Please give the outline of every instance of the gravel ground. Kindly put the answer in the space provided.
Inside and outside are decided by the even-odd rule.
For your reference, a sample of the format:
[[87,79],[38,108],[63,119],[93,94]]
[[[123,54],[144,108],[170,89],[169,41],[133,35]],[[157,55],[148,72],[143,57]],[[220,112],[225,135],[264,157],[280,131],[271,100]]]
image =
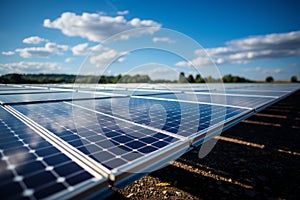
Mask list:
[[120,190],[115,190],[115,194],[109,197],[108,200],[115,199],[255,199],[300,199],[300,98],[300,91],[285,99],[279,102],[235,126],[221,134],[217,143],[213,150],[203,159],[198,159],[198,154],[199,148],[187,153],[169,165],[140,179]]

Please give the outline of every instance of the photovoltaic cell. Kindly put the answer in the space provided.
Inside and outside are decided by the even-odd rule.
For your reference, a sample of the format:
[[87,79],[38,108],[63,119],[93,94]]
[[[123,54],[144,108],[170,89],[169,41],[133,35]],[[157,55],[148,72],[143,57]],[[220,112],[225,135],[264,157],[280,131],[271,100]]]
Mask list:
[[247,90],[249,91],[245,90],[241,91],[235,90],[226,90],[225,94],[235,94],[243,96],[244,95],[251,95],[259,97],[260,96],[271,96],[276,97],[284,95],[288,93],[289,92],[271,91],[255,91]]
[[43,89],[24,89],[20,90],[8,90],[10,91],[4,90],[0,90],[0,95],[11,95],[24,94],[45,93],[55,93],[64,92],[62,91],[58,91]]
[[151,90],[132,89],[127,90],[129,89],[124,90],[118,89],[115,90],[111,89],[96,89],[92,90],[89,91],[93,92],[101,92],[114,94],[118,94],[131,96],[134,95],[138,96],[143,95],[154,95],[167,93],[171,93],[171,91]]
[[[267,97],[259,97],[239,96],[229,96],[210,94],[212,95],[202,94],[192,94],[194,95],[188,94],[167,94],[163,95],[157,95],[153,98],[170,99],[175,99],[192,101],[197,102],[202,102],[210,104],[221,104],[225,106],[237,106],[242,107],[255,108],[262,105],[275,100],[273,99],[275,98]],[[189,98],[189,96],[193,96],[193,98]]]
[[[35,121],[71,145],[109,169],[117,168],[126,165],[130,162],[138,158],[144,157],[148,154],[156,151],[174,142],[178,141],[178,139],[162,133],[151,130],[125,122],[119,122],[110,117],[86,110],[81,110],[77,112],[75,118],[73,115],[73,109],[71,105],[64,103],[49,103],[47,104],[41,104],[19,105],[13,106],[13,108]],[[91,119],[96,119],[96,122]]]
[[7,105],[11,104],[30,103],[36,102],[57,101],[61,101],[65,100],[66,101],[70,101],[74,99],[87,99],[100,98],[109,97],[109,96],[101,94],[84,93],[72,92],[66,92],[64,93],[58,92],[54,93],[49,93],[37,94],[39,93],[31,94],[27,94],[7,95],[0,95],[0,102]]
[[221,106],[215,106],[204,104],[195,104],[182,102],[166,101],[138,98],[120,98],[116,99],[106,99],[91,101],[72,102],[75,104],[90,108],[103,113],[137,123],[162,130],[185,137],[190,137],[199,132],[204,132],[207,128],[239,115],[249,111],[246,109],[236,108]]
[[21,199],[25,198],[34,199],[38,199],[45,198],[58,193],[70,193],[75,191],[79,185],[93,183],[93,176],[87,172],[73,161],[19,120],[2,108],[0,108],[0,157],[0,194],[2,199]]
[[[152,168],[162,166],[171,160],[176,158],[189,149],[189,144],[198,145],[204,142],[204,136],[208,130],[212,130],[210,136],[214,136],[214,128],[224,124],[226,128],[255,113],[257,109],[266,106],[299,89],[299,84],[227,84],[223,85],[211,84],[168,84],[163,86],[151,85],[145,85],[141,86],[133,84],[108,85],[91,85],[75,86],[66,85],[44,85],[45,90],[31,86],[22,86],[0,85],[0,101],[11,107],[0,108],[0,192],[1,198],[17,199],[24,198],[38,199],[52,197],[56,199],[68,195],[72,197],[97,185],[102,192],[103,183],[107,184],[107,178],[95,179],[88,171],[94,175],[98,173],[89,168],[91,163],[104,167],[107,171],[100,173],[114,182],[115,186],[129,180],[134,176],[130,170]],[[64,150],[60,151],[55,147],[69,147],[73,157]],[[39,134],[30,129],[28,125],[39,127]],[[52,138],[51,143],[44,139],[45,134]],[[51,88],[58,91],[40,94],[41,91],[50,91]],[[24,121],[18,119],[7,111],[12,112]],[[222,92],[225,87],[226,93],[217,95]],[[69,92],[74,89],[80,92]]]

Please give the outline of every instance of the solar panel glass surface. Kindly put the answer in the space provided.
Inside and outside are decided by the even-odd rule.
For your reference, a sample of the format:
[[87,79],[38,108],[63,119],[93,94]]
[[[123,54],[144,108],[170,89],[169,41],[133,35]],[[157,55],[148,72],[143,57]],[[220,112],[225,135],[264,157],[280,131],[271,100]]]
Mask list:
[[92,175],[87,172],[64,154],[11,114],[2,108],[0,108],[0,157],[0,191],[2,199],[21,199],[25,198],[34,199],[38,199],[45,198],[58,193],[70,193],[75,192],[79,185],[90,184],[94,182]]
[[80,151],[109,169],[117,168],[128,164],[135,159],[147,156],[147,154],[155,152],[179,140],[171,136],[136,125],[129,122],[116,120],[108,116],[79,108],[78,109],[74,116],[73,108],[71,104],[63,103],[34,104],[26,105],[17,105],[12,107],[26,116],[35,121]]

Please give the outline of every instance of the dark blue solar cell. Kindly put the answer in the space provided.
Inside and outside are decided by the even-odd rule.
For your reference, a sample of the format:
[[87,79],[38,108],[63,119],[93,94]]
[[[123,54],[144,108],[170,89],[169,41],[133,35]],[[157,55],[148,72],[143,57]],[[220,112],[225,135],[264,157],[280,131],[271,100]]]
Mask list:
[[[156,148],[149,148],[141,149],[149,144],[156,142],[160,139],[164,142],[164,146],[178,140],[165,134],[142,127],[125,121],[120,122],[116,119],[97,113],[80,108],[78,108],[66,103],[50,103],[48,104],[40,104],[20,105],[12,106],[19,111],[26,110],[25,114],[51,131],[59,137],[75,147],[83,153],[89,156],[95,160],[111,169],[112,168],[117,166],[113,160],[117,160],[120,158],[124,161],[130,161],[135,158],[141,157],[148,153],[159,150]],[[134,154],[133,150],[143,149],[139,154]],[[143,142],[144,138],[149,138],[148,143]],[[93,105],[93,103],[86,101],[79,101],[81,102],[88,102],[88,105]],[[119,162],[119,168],[125,163]],[[34,113],[32,112],[41,114],[39,116],[31,114]],[[64,132],[70,130],[69,134],[65,135]],[[103,149],[107,149],[107,152],[102,153]],[[114,166],[109,166],[111,162]],[[57,110],[61,111],[57,114]],[[74,136],[70,136],[73,132]],[[80,140],[76,139],[78,136]],[[122,146],[119,144],[125,144]],[[128,154],[133,154],[132,156]]]
[[[43,171],[42,173],[38,173],[32,176],[26,177],[24,179],[25,184],[30,188],[36,187],[37,185],[41,185],[48,182],[56,182],[56,177],[50,172],[46,172],[42,169],[39,171]],[[32,169],[33,171],[31,172],[34,172],[34,169]]]
[[111,140],[114,140],[119,143],[125,143],[132,140],[133,139],[127,136],[117,136],[119,137],[115,137]]
[[91,178],[92,178],[90,174],[86,172],[80,171],[73,176],[67,177],[67,182],[72,185],[75,185],[85,181]]
[[154,151],[158,149],[151,146],[147,146],[145,147],[144,147],[138,150],[141,152],[144,153],[149,153]]
[[83,146],[83,139],[79,139],[78,137],[78,139],[70,141],[68,141],[68,143],[75,147]]
[[[78,173],[88,173],[82,168],[36,133],[12,115],[2,108],[0,108],[0,124],[1,136],[5,136],[0,138],[0,197],[6,199],[26,199],[27,197],[32,199],[41,198],[46,198],[58,192],[61,192],[68,189],[68,187],[72,185],[75,190],[77,186],[68,183],[66,178],[64,184],[57,182],[58,178],[58,173],[62,178],[67,177],[73,177],[73,179],[78,179]],[[88,181],[94,178],[90,175],[83,178],[80,177],[81,181]],[[61,166],[64,170],[57,172],[55,166]]]
[[73,171],[81,171],[81,168],[76,164],[72,162],[67,162],[69,163],[65,163],[58,167],[55,167],[55,170],[59,175],[64,176],[66,174],[72,174]]
[[94,157],[98,160],[105,161],[110,159],[114,157],[114,155],[106,151],[100,151],[102,152],[94,153],[93,156]]
[[58,155],[50,156],[45,158],[44,160],[51,165],[55,165],[69,161],[69,158],[62,154],[60,154]]
[[161,148],[165,146],[166,146],[167,143],[162,141],[158,141],[158,142],[153,143],[153,146],[160,148]]
[[145,138],[141,138],[141,141],[145,142],[146,144],[150,144],[155,142],[158,140],[156,139],[152,137],[153,138],[147,137]]
[[131,153],[125,154],[121,157],[129,161],[135,160],[136,159],[142,156],[142,154],[137,152],[135,152]]
[[59,154],[60,152],[60,151],[53,147],[47,147],[49,148],[45,148],[35,151],[37,155],[38,154],[40,156],[47,156],[55,154]]
[[11,182],[8,183],[3,185],[0,184],[1,191],[0,189],[1,200],[2,199],[21,199],[23,198],[21,194],[22,194],[23,190],[23,189],[19,183],[11,181]]
[[104,165],[107,166],[112,169],[120,166],[120,164],[123,165],[121,164],[126,164],[126,161],[123,160],[119,158],[117,158],[106,162],[104,162]]
[[125,144],[127,146],[132,149],[137,149],[142,147],[146,145],[145,144],[141,142],[137,141],[131,141],[133,142],[129,142]]
[[34,194],[38,199],[43,198],[46,196],[53,194],[54,194],[65,189],[65,186],[63,184],[59,183],[55,183],[55,184],[50,185],[50,187],[40,188],[42,189],[37,190]]

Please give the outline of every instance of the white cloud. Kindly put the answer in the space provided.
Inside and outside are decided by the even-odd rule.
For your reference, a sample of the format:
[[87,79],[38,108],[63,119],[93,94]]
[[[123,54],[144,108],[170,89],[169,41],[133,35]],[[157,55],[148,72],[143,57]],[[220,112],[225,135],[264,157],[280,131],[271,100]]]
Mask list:
[[42,42],[46,42],[49,41],[45,39],[38,36],[30,36],[32,37],[25,38],[23,41],[23,43],[28,44],[38,44]]
[[[226,42],[226,46],[222,47],[212,48],[205,49],[208,54],[216,64],[232,63],[233,64],[247,64],[253,60],[262,59],[273,59],[287,57],[300,56],[300,31],[296,31],[294,32],[282,33],[278,34],[278,33],[264,35],[254,36],[233,40]],[[193,64],[204,64],[205,62],[203,51],[203,49],[199,49],[194,51],[195,58],[189,62],[180,61],[174,65],[179,66],[186,66],[190,67]]]
[[300,41],[300,31],[293,31],[295,32],[282,33],[278,34],[278,33],[263,35],[257,36],[253,36],[246,38],[234,40],[227,42],[227,46],[228,46],[242,50],[267,50],[265,49],[272,50],[292,50],[299,49]]
[[120,15],[125,15],[129,14],[129,11],[127,10],[123,10],[125,11],[118,11],[117,14]]
[[254,68],[244,68],[243,71],[246,72],[259,72],[263,69],[260,67],[256,67]]
[[[199,49],[194,51],[194,55],[197,56],[193,59],[188,61],[180,61],[176,63],[175,62],[175,66],[182,67],[198,67],[196,68],[207,66],[211,64],[212,64],[212,62],[210,58],[206,56],[205,52],[201,49]],[[224,62],[220,58],[218,62]]]
[[265,74],[278,74],[282,72],[283,72],[283,70],[279,68],[275,69],[266,69],[262,70],[262,73]]
[[258,67],[254,67],[256,68],[247,68],[243,69],[243,72],[251,72],[265,74],[278,74],[284,71],[283,70],[283,69],[278,68],[274,69],[266,68]]
[[89,53],[88,44],[89,43],[81,43],[83,44],[79,44],[75,46],[71,49],[74,56],[75,55],[87,55]]
[[110,63],[108,62],[115,60],[118,62],[123,62],[125,58],[123,57],[129,53],[125,52],[120,52],[114,49],[113,49],[103,46],[100,44],[93,46],[89,47],[89,43],[84,43],[76,45],[72,49],[73,55],[89,55],[89,63],[97,67],[103,67],[108,64]]
[[72,61],[73,61],[73,59],[75,58],[69,57],[65,59],[65,62],[68,63]]
[[32,47],[16,49],[15,51],[22,57],[25,58],[31,58],[35,57],[44,58],[48,57],[51,55],[61,55],[63,51],[67,51],[69,48],[69,47],[65,45],[60,45],[55,43],[47,42],[44,47]]
[[161,79],[170,80],[177,80],[179,75],[179,73],[172,68],[165,66],[153,64],[147,64],[149,65],[144,65],[128,73],[128,75],[138,75],[136,74],[143,75],[147,75],[153,80]]
[[165,37],[155,37],[151,40],[156,43],[157,42],[162,42],[171,43],[175,43],[175,41],[170,39],[171,38]]
[[119,35],[117,39],[128,39],[129,37],[142,35],[143,34],[152,34],[160,29],[161,26],[162,25],[152,20],[142,20],[138,18],[134,18],[128,21],[122,15],[114,17],[108,16],[103,13],[82,13],[82,15],[77,15],[71,12],[65,12],[58,18],[52,21],[49,19],[45,19],[43,23],[44,27],[60,29],[62,33],[68,36],[79,36],[95,42],[101,42],[106,39],[118,33],[132,29],[137,28],[141,28],[134,31],[123,33]]
[[5,74],[10,73],[48,73],[57,72],[57,71],[62,69],[62,67],[59,63],[51,62],[16,62],[14,63],[9,63],[1,64],[0,62],[0,69],[1,73]]
[[268,35],[251,36],[251,37],[233,40],[227,42],[225,47],[222,47],[207,49],[208,54],[214,58],[223,58],[225,62],[238,63],[247,63],[255,59],[270,59],[296,56],[300,56],[300,31],[295,31],[295,32],[267,34]]
[[123,56],[127,55],[127,52],[119,52],[113,49],[109,49],[105,48],[99,52],[90,57],[90,63],[96,66],[97,67],[104,67],[112,61],[116,60],[117,62],[121,62],[125,59],[124,58]]
[[3,52],[2,53],[2,54],[7,56],[14,55],[16,53],[13,51],[5,51]]

